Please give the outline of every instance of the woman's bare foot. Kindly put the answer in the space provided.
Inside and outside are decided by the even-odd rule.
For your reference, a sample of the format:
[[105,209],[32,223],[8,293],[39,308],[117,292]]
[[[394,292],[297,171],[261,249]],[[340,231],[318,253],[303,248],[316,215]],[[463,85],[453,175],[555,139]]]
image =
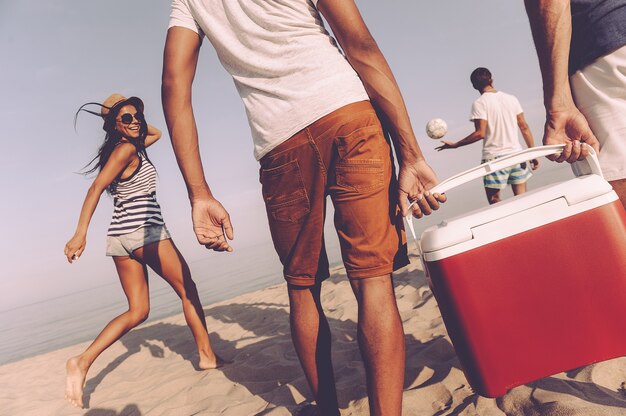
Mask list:
[[82,367],[79,363],[79,357],[73,357],[66,362],[66,385],[65,398],[76,407],[83,408],[83,388],[87,372],[87,369]]
[[214,369],[219,368],[229,363],[229,362],[222,359],[214,353],[208,354],[200,353],[199,368],[203,370]]

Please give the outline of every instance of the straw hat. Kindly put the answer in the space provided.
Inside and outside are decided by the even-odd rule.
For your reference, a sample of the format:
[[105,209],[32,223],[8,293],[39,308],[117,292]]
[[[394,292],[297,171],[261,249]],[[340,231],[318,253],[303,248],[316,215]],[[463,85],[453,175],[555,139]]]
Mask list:
[[139,98],[134,96],[127,98],[122,95],[118,93],[114,93],[107,98],[102,104],[101,108],[100,113],[103,118],[106,118],[110,111],[116,114],[119,109],[120,108],[126,105],[133,105],[139,112],[143,112],[144,108],[144,102]]

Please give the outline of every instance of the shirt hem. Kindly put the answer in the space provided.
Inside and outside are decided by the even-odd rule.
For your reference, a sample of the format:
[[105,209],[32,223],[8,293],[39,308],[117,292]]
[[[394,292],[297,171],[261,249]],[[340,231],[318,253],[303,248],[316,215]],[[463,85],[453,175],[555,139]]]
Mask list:
[[369,96],[366,94],[360,94],[351,98],[333,103],[331,106],[325,107],[317,112],[311,117],[302,122],[297,124],[294,128],[291,129],[277,140],[272,142],[271,144],[263,148],[258,152],[255,151],[254,156],[257,161],[261,160],[265,155],[300,131],[312,124],[323,117],[344,106],[357,102],[370,100]]

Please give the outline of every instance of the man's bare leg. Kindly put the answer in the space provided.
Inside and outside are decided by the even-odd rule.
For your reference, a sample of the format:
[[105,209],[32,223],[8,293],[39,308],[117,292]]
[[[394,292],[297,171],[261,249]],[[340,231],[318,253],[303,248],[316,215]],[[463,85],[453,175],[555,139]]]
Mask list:
[[329,326],[321,306],[320,294],[321,288],[321,282],[312,287],[299,287],[288,284],[288,289],[290,304],[290,319],[292,340],[308,382],[317,403],[320,415],[327,416],[339,416],[338,405],[331,356],[331,338]]
[[608,182],[612,185],[612,186],[624,206],[625,209],[626,207],[626,179],[622,179],[618,180]]
[[489,188],[485,188],[486,194],[489,204],[494,204],[501,201],[500,195],[500,191],[499,189]]
[[517,184],[512,184],[512,190],[514,195],[517,195],[525,193],[527,190],[526,181],[525,183]]
[[404,379],[405,355],[404,333],[395,297],[391,275],[370,278],[353,280],[351,284],[358,303],[358,340],[366,371],[368,394],[371,415],[400,416],[402,411],[402,396]]

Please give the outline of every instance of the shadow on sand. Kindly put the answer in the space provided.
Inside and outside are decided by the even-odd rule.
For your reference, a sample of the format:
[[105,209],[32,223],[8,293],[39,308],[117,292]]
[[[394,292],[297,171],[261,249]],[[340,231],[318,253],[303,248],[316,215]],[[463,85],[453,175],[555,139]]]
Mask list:
[[[210,333],[213,346],[220,355],[231,363],[219,369],[229,380],[243,386],[252,394],[260,397],[268,403],[267,410],[257,415],[262,415],[276,407],[284,407],[296,415],[298,406],[294,397],[294,389],[303,397],[310,397],[310,392],[290,339],[288,306],[284,303],[234,303],[205,308],[205,316],[226,324],[235,324],[241,327],[243,336],[235,341],[221,338],[219,333]],[[197,355],[190,331],[186,326],[161,322],[131,331],[120,340],[128,350],[111,362],[96,375],[88,380],[85,389],[86,401],[103,379],[127,359],[144,348],[148,348],[154,358],[164,358],[164,351],[161,345],[197,366]],[[423,343],[412,335],[405,335],[407,362],[405,380],[405,389],[420,389],[439,383],[447,377],[453,368],[460,368],[454,349],[446,337],[437,336]],[[356,341],[356,323],[351,320],[335,319],[328,317],[333,339],[333,357],[340,407],[345,410],[351,402],[365,398],[364,371]],[[553,378],[545,378],[527,386],[570,395],[588,402],[605,406],[624,407],[624,398],[621,394],[593,384],[572,380],[560,380]],[[422,272],[406,271],[398,274],[395,279],[395,286],[408,286],[424,294],[421,300],[413,305],[413,309],[421,308],[432,295],[428,291],[427,281]],[[475,406],[479,396],[472,393],[453,408],[447,407],[435,413],[436,416],[459,415],[471,405]],[[114,411],[94,409],[85,414],[91,416],[117,416]],[[142,415],[136,405],[128,405],[119,415]],[[326,284],[332,285],[345,280],[345,276],[335,274]],[[414,384],[426,367],[431,375],[418,384]]]
[[126,406],[123,410],[118,413],[114,410],[106,409],[91,409],[86,412],[83,416],[142,416],[142,414],[137,406],[132,404]]
[[[311,397],[290,337],[288,306],[283,303],[233,303],[204,309],[206,317],[228,324],[240,325],[245,336],[235,341],[224,340],[217,332],[209,334],[213,347],[223,358],[232,362],[218,370],[234,383],[242,385],[253,394],[268,402],[268,411],[275,407],[284,407],[294,412],[298,405],[294,398],[293,388],[303,397]],[[193,364],[197,370],[197,355],[191,333],[186,326],[161,322],[133,330],[119,340],[127,350],[112,361],[96,375],[88,379],[84,391],[84,402],[88,406],[91,395],[102,381],[128,358],[146,347],[154,358],[164,358],[164,350],[159,344]],[[333,338],[333,359],[341,408],[347,408],[350,402],[365,398],[364,372],[356,340],[356,323],[350,320],[328,318]],[[453,348],[443,336],[423,343],[411,336],[406,336],[407,364],[405,386],[410,385],[427,366],[435,373],[417,389],[436,383],[445,378],[455,364]],[[107,416],[116,414],[107,410],[91,409],[89,416]],[[345,376],[359,383],[360,388],[355,388],[351,381],[350,388],[342,388],[342,380]],[[127,415],[141,414],[135,405],[129,405],[122,414]],[[333,284],[345,280],[345,276],[333,276],[326,284]]]

